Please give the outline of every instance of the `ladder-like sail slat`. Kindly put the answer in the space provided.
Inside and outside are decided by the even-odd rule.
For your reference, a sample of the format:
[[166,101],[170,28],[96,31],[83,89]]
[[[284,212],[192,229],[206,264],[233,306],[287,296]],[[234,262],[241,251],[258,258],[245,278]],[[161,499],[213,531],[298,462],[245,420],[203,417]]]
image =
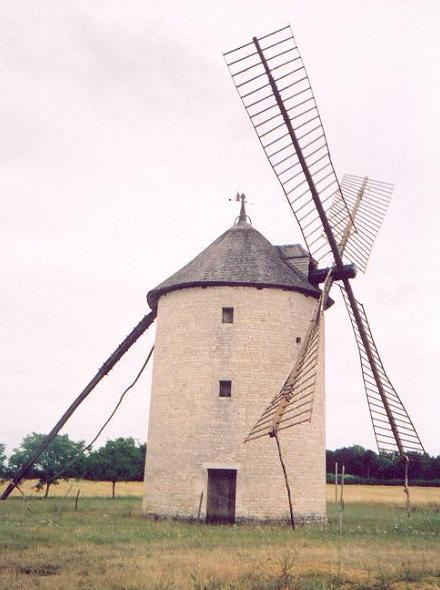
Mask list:
[[[350,231],[346,238],[344,245],[344,250],[350,261],[355,263],[361,271],[365,272],[371,250],[380,228],[392,195],[393,185],[373,180],[367,177],[361,178],[345,174],[329,211],[329,221],[338,244],[344,239],[345,223],[345,217],[339,213],[346,203],[350,209],[350,213],[356,224],[356,231]],[[379,187],[382,194],[378,197],[376,191]]]
[[364,307],[359,301],[355,302],[359,311],[358,316],[362,323],[363,329],[368,336],[367,344],[370,348],[376,365],[379,370],[375,372],[379,377],[382,394],[379,390],[379,386],[373,376],[373,372],[365,343],[361,337],[355,314],[344,287],[340,286],[352,325],[358,349],[368,406],[375,436],[379,452],[383,454],[402,454],[396,439],[398,439],[404,453],[425,453],[424,449],[417,432],[401,400],[391,383],[386,373],[372,335],[371,330]]
[[301,423],[310,422],[312,416],[315,390],[320,358],[323,313],[332,281],[330,272],[329,272],[316,310],[310,324],[307,334],[304,339],[293,368],[281,390],[264,410],[245,440],[247,442],[267,435],[271,435],[275,432]]
[[[344,285],[344,295],[358,346],[367,397],[380,452],[397,452],[403,457],[408,452],[423,452],[423,447],[403,404],[388,379],[372,337],[364,309],[355,299],[348,276],[344,276],[346,257],[364,271],[374,242],[387,209],[393,188],[391,184],[347,174],[340,186],[335,173],[321,119],[307,73],[290,27],[252,40],[244,49],[228,52],[225,58],[235,86],[265,153],[299,225],[311,258],[318,262],[323,262],[332,269],[327,276],[325,293],[331,286],[333,268]],[[249,435],[247,440],[270,434],[275,436],[277,431],[307,420],[311,413],[311,407],[305,418],[299,410],[308,399],[313,399],[314,379],[310,377],[310,363],[305,359],[312,359],[320,348],[311,344],[320,321],[317,315],[293,369],[281,392],[273,400]],[[374,418],[378,416],[386,418],[389,425],[388,431]]]
[[[329,197],[333,197],[336,189],[344,206],[339,212],[339,223],[345,226],[350,217],[349,209],[344,200],[344,193],[340,188],[334,169],[321,119],[306,70],[290,26],[253,41],[257,56],[250,45],[224,55],[236,88],[264,151],[300,227],[310,255],[318,261],[325,261],[331,252],[321,217],[315,208],[311,211],[312,221],[307,214],[307,225],[299,214],[309,204],[314,207],[316,203],[313,194],[319,185],[319,197],[323,204],[327,198],[326,212],[330,210]],[[280,155],[289,148],[292,153],[288,157],[296,155],[300,168],[296,175],[288,178],[279,169],[279,165],[286,155]],[[329,180],[325,187],[320,187],[324,179],[320,172],[326,168],[325,178]],[[262,114],[271,109],[271,116],[262,118]],[[298,179],[293,188],[289,183],[294,178]],[[320,161],[319,172],[312,168]]]

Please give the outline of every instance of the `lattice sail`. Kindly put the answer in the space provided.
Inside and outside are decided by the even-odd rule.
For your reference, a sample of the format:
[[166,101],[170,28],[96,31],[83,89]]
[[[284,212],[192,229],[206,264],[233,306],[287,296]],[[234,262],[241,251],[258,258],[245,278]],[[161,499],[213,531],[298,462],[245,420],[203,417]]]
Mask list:
[[398,454],[399,452],[396,436],[400,441],[404,453],[424,453],[425,451],[415,428],[400,398],[391,383],[384,369],[380,356],[373,338],[364,307],[360,302],[356,301],[362,324],[368,339],[368,344],[376,366],[389,410],[392,415],[395,426],[397,432],[394,432],[388,416],[384,401],[381,396],[373,373],[368,355],[360,334],[353,311],[344,288],[340,286],[352,325],[359,352],[366,395],[374,432],[379,452],[383,454]]
[[311,322],[309,329],[299,352],[297,360],[290,374],[280,392],[274,397],[252,429],[245,442],[259,438],[306,422],[310,422],[312,417],[315,388],[320,356],[320,344],[323,313],[332,281],[329,272],[318,305],[317,310]]
[[[391,195],[391,185],[349,175],[345,177],[343,187],[339,185],[330,156],[326,138],[309,79],[290,27],[285,27],[224,54],[236,88],[269,162],[281,186],[300,227],[310,255],[317,261],[329,261],[338,273],[344,270],[343,252],[365,270],[372,244],[377,234]],[[380,451],[390,453],[423,452],[423,447],[405,409],[385,373],[372,337],[364,309],[355,299],[348,278],[342,278],[345,289],[344,295],[358,345],[371,416]],[[319,313],[291,374],[282,390],[272,401],[250,434],[247,441],[308,420],[311,416],[319,345]],[[330,273],[327,278],[329,289],[332,282]]]
[[309,339],[300,356],[299,362],[289,376],[280,392],[275,396],[252,429],[245,442],[271,434],[276,430],[282,430],[311,420],[318,363],[320,336],[320,323],[319,318],[314,325]]
[[324,212],[328,211],[336,192],[340,194],[338,214],[333,220],[337,227],[345,228],[350,215],[337,179],[329,152],[327,141],[308,76],[290,27],[289,25],[264,37],[254,38],[252,42],[224,54],[226,62],[239,95],[255,130],[268,160],[278,179],[290,206],[300,227],[309,252],[315,260],[320,261],[331,252],[313,196],[319,200]]
[[[363,272],[365,272],[370,253],[388,207],[393,191],[393,185],[365,177],[345,174],[340,185],[341,191],[337,192],[329,212],[329,221],[334,233],[337,242],[342,245],[341,252]],[[356,232],[349,225],[344,229],[343,224],[346,220],[345,211],[345,203],[349,207],[351,218],[356,223]]]

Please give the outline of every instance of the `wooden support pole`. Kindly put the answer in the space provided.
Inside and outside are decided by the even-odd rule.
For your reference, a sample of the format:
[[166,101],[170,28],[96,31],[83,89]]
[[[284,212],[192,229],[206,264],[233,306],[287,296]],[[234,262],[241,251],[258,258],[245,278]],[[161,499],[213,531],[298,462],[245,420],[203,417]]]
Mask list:
[[341,480],[340,501],[340,509],[339,528],[339,532],[340,536],[342,534],[343,522],[344,502],[343,495],[344,490],[345,468],[345,464],[342,465],[341,476]]
[[70,417],[96,386],[108,373],[153,322],[156,316],[156,311],[150,311],[136,326],[112,354],[104,363],[93,378],[76,398],[37,448],[33,452],[15,474],[10,482],[0,497],[0,500],[6,500],[9,495],[26,475],[32,466],[49,446],[52,441],[66,423]]
[[409,457],[405,454],[403,457],[405,462],[404,481],[404,492],[406,496],[406,503],[407,517],[409,518],[411,515],[412,509],[410,497],[409,482],[408,474],[409,468]]
[[76,495],[75,502],[75,511],[79,510],[78,509],[78,504],[80,492],[80,489],[78,489],[78,491]]
[[281,448],[277,431],[275,429],[272,435],[276,440],[279,457],[283,472],[284,476],[285,483],[287,491],[289,507],[290,515],[290,521],[292,529],[295,529],[295,524],[293,512],[291,493],[286,467],[282,455]]
[[198,525],[200,525],[201,519],[201,513],[203,500],[204,494],[204,490],[201,491],[198,509],[197,521]]
[[335,502],[337,505],[338,499],[338,462],[335,462]]

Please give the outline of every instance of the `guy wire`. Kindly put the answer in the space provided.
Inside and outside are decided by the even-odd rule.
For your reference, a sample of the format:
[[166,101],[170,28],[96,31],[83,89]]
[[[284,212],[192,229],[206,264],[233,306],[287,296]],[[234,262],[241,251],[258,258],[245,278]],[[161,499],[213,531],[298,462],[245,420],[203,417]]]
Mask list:
[[[62,469],[49,479],[51,480],[55,480],[67,470],[78,458],[82,454],[86,451],[91,449],[92,445],[94,444],[116,413],[120,406],[126,394],[135,386],[146,367],[151,357],[154,350],[154,344],[150,350],[144,362],[133,381],[128,386],[123,392],[114,408],[106,420],[92,440],[87,445],[83,446],[67,464]],[[39,485],[37,484],[31,487],[36,487]]]

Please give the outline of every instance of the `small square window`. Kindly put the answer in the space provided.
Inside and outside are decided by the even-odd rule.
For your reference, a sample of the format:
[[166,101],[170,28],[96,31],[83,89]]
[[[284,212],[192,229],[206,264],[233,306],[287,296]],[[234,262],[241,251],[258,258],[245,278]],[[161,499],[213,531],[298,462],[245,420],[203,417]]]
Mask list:
[[301,337],[296,337],[296,342],[297,344],[301,343]]
[[229,324],[233,323],[234,315],[234,308],[230,307],[223,307],[222,310],[222,323],[229,323]]
[[231,397],[232,382],[228,380],[220,380],[219,383],[219,397]]

